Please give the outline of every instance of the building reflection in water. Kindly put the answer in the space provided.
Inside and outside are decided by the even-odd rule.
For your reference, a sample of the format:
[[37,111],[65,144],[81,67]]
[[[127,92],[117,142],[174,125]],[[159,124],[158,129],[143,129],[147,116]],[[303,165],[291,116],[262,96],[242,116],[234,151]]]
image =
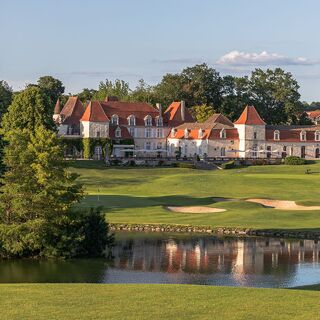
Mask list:
[[236,281],[240,284],[245,284],[247,275],[253,274],[258,275],[268,275],[279,276],[293,272],[295,268],[302,264],[319,264],[319,244],[312,240],[294,241],[290,240],[254,238],[223,238],[203,237],[159,239],[141,238],[121,239],[121,236],[117,241],[113,252],[114,256],[114,268],[119,269],[141,271],[174,273],[203,274],[215,274],[219,273],[228,274]]

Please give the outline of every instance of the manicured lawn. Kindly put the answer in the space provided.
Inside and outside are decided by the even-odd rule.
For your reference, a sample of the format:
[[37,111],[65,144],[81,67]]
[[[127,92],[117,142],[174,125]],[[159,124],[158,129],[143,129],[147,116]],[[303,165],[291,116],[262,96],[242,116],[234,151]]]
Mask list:
[[[102,205],[109,221],[116,223],[142,223],[175,224],[208,225],[215,227],[223,226],[232,227],[310,229],[320,229],[320,210],[312,211],[288,211],[265,208],[259,204],[245,202],[245,198],[267,198],[283,200],[295,200],[298,204],[313,205],[320,205],[320,162],[311,165],[299,166],[258,166],[228,170],[202,171],[198,170],[175,168],[106,168],[100,163],[89,161],[77,161],[72,170],[80,174],[80,181],[85,184],[87,195],[81,206],[86,207]],[[228,210],[220,213],[189,214],[169,212],[163,207],[167,205],[207,205]],[[214,203],[212,197],[223,197],[236,199],[238,201]],[[313,174],[305,174],[306,169],[310,169]]]
[[181,285],[110,285],[88,284],[38,284],[20,285],[0,285],[0,299],[1,319],[5,320],[10,319],[38,320],[45,319],[55,320],[66,319],[84,319],[88,320],[111,319],[121,320],[128,319],[220,319],[232,320],[279,319],[283,320],[290,319],[320,319],[320,292],[277,289],[263,289],[220,287]]

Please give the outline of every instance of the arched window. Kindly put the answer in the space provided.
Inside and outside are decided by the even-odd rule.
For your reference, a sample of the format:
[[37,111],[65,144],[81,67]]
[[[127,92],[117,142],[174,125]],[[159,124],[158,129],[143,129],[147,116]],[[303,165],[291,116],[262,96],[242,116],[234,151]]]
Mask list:
[[304,131],[301,131],[300,136],[300,140],[302,141],[306,141],[306,131],[302,130]]
[[121,138],[121,128],[119,127],[117,127],[115,131],[115,137],[117,138]]
[[202,139],[204,135],[203,133],[205,132],[200,128],[198,132],[198,138]]
[[315,141],[320,141],[320,132],[318,129],[315,133]]
[[171,131],[171,138],[174,138],[176,133],[176,129],[174,128],[172,128]]
[[189,129],[186,128],[184,131],[184,138],[188,138],[189,136]]
[[111,120],[111,124],[114,125],[119,125],[119,119],[118,115],[114,114],[113,116],[112,114]]
[[135,126],[136,122],[135,117],[134,115],[130,115],[127,119],[128,121],[128,125],[131,126]]
[[156,118],[156,125],[159,126],[163,126],[163,118],[159,116]]
[[145,124],[145,126],[152,126],[152,117],[149,115],[148,115],[144,118]]
[[226,139],[226,131],[223,127],[220,132],[220,138],[222,139]]
[[274,133],[274,140],[280,140],[280,134],[279,130],[275,130]]
[[221,157],[225,157],[226,153],[226,151],[224,147],[221,147],[220,152]]

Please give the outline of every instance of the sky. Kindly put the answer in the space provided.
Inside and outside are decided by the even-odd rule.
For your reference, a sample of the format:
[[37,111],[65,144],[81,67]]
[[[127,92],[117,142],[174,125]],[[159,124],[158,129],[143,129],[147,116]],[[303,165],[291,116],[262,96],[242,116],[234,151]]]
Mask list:
[[299,83],[302,100],[309,101],[320,101],[320,49],[319,22],[320,0],[132,0],[0,0],[0,80],[6,80],[15,90],[22,89],[26,83],[34,83],[41,75],[51,75],[61,80],[66,88],[66,93],[76,93],[85,88],[97,88],[99,82],[108,79],[113,80],[118,78],[128,81],[132,89],[142,77],[149,85],[159,82],[164,74],[179,72],[185,67],[204,62],[217,70],[223,75],[229,74],[237,76],[248,75],[256,68],[271,68],[280,67],[292,73]]

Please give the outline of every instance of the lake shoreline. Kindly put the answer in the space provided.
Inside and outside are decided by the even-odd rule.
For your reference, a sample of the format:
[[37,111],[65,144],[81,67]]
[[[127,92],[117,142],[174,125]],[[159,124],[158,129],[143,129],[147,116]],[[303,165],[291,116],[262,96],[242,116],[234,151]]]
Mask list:
[[141,232],[152,232],[173,233],[208,234],[219,236],[232,236],[237,237],[260,236],[264,237],[296,239],[320,240],[320,231],[297,230],[283,229],[258,229],[248,228],[226,227],[213,228],[209,226],[201,226],[179,225],[157,224],[133,224],[113,223],[109,223],[110,231]]

